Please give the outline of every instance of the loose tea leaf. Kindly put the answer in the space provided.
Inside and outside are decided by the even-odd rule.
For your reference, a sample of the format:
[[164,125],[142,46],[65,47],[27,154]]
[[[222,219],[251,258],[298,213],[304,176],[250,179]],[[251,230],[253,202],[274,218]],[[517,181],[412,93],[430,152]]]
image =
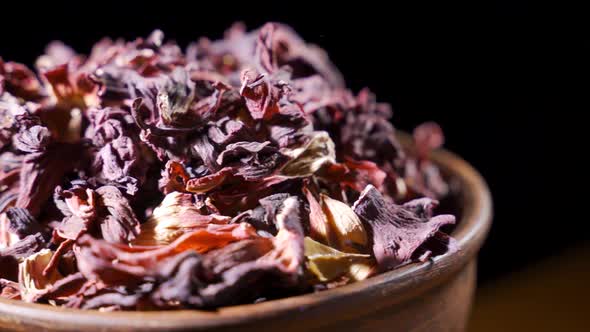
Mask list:
[[183,51],[177,44],[165,40],[162,30],[132,41],[103,39],[86,56],[60,42],[51,42],[36,62],[36,73],[19,63],[0,61],[0,297],[74,308],[106,311],[198,308],[211,309],[327,289],[361,280],[401,265],[460,250],[448,232],[455,219],[449,215],[433,216],[438,200],[447,198],[451,188],[429,156],[445,142],[441,129],[434,123],[421,124],[414,132],[414,148],[406,149],[398,142],[390,108],[366,88],[355,94],[346,88],[343,77],[320,47],[306,43],[287,25],[269,23],[249,33],[241,23],[232,26],[221,41],[203,37]]

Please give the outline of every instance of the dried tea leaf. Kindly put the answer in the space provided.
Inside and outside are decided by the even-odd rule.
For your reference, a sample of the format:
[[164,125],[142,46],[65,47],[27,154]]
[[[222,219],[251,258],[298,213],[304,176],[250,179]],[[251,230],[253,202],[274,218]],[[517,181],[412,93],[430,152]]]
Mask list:
[[42,302],[49,301],[67,301],[71,297],[76,295],[87,283],[87,281],[81,273],[77,272],[78,273],[71,274],[63,278],[58,280],[46,291],[42,293],[37,296],[36,301]]
[[384,183],[386,182],[387,174],[374,163],[366,160],[359,161],[349,158],[345,158],[345,162],[327,165],[327,167],[323,168],[318,176],[328,181],[332,181],[338,183],[345,188],[350,188],[356,191],[361,192],[369,183],[377,188],[382,188]]
[[11,280],[18,280],[18,265],[20,261],[32,255],[47,246],[47,242],[41,233],[38,233],[33,235],[29,235],[7,247],[0,248],[0,278],[3,278]]
[[236,242],[229,244],[222,248],[210,251],[210,252],[203,256],[203,266],[209,271],[213,272],[214,275],[218,275],[242,263],[246,262],[253,261],[263,256],[274,248],[271,239],[260,237]]
[[14,147],[21,151],[29,153],[40,152],[44,151],[51,140],[51,135],[47,127],[39,125],[35,125],[22,131],[14,137],[13,143]]
[[55,187],[62,182],[64,175],[77,166],[78,160],[72,160],[67,158],[63,158],[64,155],[81,155],[81,146],[77,145],[63,144],[57,144],[47,147],[43,152],[29,153],[24,159],[20,170],[19,193],[16,203],[16,207],[25,208],[34,216],[38,216],[41,211],[42,207],[51,197]]
[[194,81],[190,80],[188,72],[184,68],[176,67],[171,74],[171,79],[164,82],[162,87],[159,90],[156,97],[156,105],[163,121],[166,125],[182,124],[186,117],[195,94],[195,86]]
[[37,233],[35,234],[29,235],[7,247],[0,248],[0,258],[11,257],[18,259],[25,258],[40,250],[46,246],[47,242],[41,233]]
[[158,265],[162,260],[186,251],[195,251],[199,253],[204,253],[211,250],[223,247],[233,242],[257,237],[253,228],[247,223],[240,224],[212,225],[184,234],[168,245],[160,246],[131,246],[107,242],[103,240],[95,239],[88,235],[82,236],[77,242],[75,252],[79,269],[87,279],[98,281],[110,285],[136,284],[146,277],[152,277],[158,273]]

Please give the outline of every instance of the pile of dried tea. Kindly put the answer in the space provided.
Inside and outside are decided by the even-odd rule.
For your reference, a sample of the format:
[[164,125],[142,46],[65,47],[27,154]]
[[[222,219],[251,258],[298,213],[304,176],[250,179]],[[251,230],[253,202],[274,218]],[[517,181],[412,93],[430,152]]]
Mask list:
[[134,310],[189,308],[212,308],[326,289],[364,279],[374,275],[449,249],[454,241],[439,229],[456,221],[452,215],[433,216],[433,210],[449,188],[429,158],[429,152],[443,143],[441,128],[430,122],[414,130],[415,150],[405,151],[396,139],[389,106],[378,102],[367,89],[352,95],[322,49],[304,42],[287,26],[272,23],[249,33],[239,23],[228,30],[223,40],[213,41],[203,38],[183,51],[174,43],[164,41],[162,31],[132,42],[101,40],[86,57],[61,43],[52,42],[36,62],[37,74],[20,63],[0,61],[0,297],[83,309]]

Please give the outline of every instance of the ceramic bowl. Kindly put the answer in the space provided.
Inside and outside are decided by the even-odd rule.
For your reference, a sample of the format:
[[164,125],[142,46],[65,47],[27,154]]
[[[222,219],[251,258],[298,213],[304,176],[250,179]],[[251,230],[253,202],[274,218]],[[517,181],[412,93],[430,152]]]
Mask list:
[[492,205],[489,190],[482,178],[468,163],[451,153],[443,150],[435,153],[432,158],[445,175],[453,180],[459,189],[454,202],[457,207],[458,224],[452,235],[458,242],[460,250],[451,254],[436,257],[430,262],[411,264],[360,282],[321,292],[254,304],[227,307],[214,311],[184,310],[180,311],[128,312],[107,312],[75,310],[11,300],[0,299],[0,331],[83,331],[87,332],[134,331],[278,331],[283,332],[298,331],[337,332],[350,331],[463,331],[469,314],[476,283],[477,254],[491,225]]

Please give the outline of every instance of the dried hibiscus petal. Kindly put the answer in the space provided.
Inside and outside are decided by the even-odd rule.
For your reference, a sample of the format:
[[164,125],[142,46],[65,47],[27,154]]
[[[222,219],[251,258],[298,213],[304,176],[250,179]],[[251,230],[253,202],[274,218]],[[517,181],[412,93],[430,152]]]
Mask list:
[[443,199],[451,189],[429,155],[445,141],[440,127],[430,122],[415,128],[413,149],[404,149],[397,139],[390,105],[379,102],[367,88],[354,95],[322,49],[307,43],[286,25],[270,23],[248,33],[242,23],[233,25],[222,40],[201,39],[183,52],[176,43],[165,40],[162,30],[132,41],[102,39],[86,57],[60,42],[51,42],[36,62],[37,74],[18,63],[0,61],[0,297],[69,307],[104,311],[197,308],[212,308],[336,287],[412,261],[421,261],[456,250],[457,243],[446,233],[455,218],[449,215],[433,216],[438,199]]
[[77,145],[63,144],[57,144],[47,148],[45,151],[29,154],[24,158],[20,172],[20,182],[19,195],[15,205],[19,207],[28,209],[33,216],[38,216],[42,207],[52,195],[54,189],[62,180],[64,175],[69,171],[76,167],[76,162],[63,157],[65,155],[80,155],[81,147]]
[[341,250],[348,252],[363,252],[368,243],[368,237],[364,227],[356,213],[346,204],[340,201],[331,198],[321,193],[320,198],[322,209],[327,218],[328,222],[337,242],[335,246]]
[[75,240],[82,234],[90,230],[96,217],[95,193],[92,189],[75,188],[71,190],[61,191],[59,187],[56,192],[56,195],[63,197],[66,205],[62,211],[66,216],[61,223],[56,229],[58,235],[65,239]]
[[230,243],[257,236],[249,224],[232,224],[230,225],[210,225],[203,229],[199,229],[183,235],[166,246],[138,246],[130,247],[123,245],[111,244],[102,240],[98,240],[86,235],[79,239],[75,250],[79,269],[89,280],[99,280],[107,284],[124,284],[129,282],[141,280],[143,277],[152,276],[157,272],[157,265],[161,260],[189,250],[203,252],[222,247]]
[[302,217],[300,206],[300,201],[295,197],[289,197],[283,201],[280,210],[275,217],[275,224],[278,230],[277,234],[273,239],[274,249],[262,258],[263,261],[266,261],[278,263],[279,267],[284,271],[292,274],[292,279],[295,281],[301,271],[304,256],[303,241],[304,234],[301,221]]
[[281,171],[283,175],[290,176],[304,177],[312,175],[325,165],[328,165],[335,162],[335,147],[334,143],[327,132],[314,132],[311,136],[309,140],[304,146],[286,151],[283,152],[292,159],[284,165]]
[[139,221],[136,216],[128,201],[116,187],[112,186],[104,186],[97,189],[96,192],[100,201],[99,205],[100,211],[98,212],[100,216],[100,226],[103,238],[110,242],[128,242],[133,240],[140,232],[140,226]]
[[0,95],[3,89],[12,94],[20,98],[23,98],[29,100],[35,100],[42,97],[44,92],[39,81],[33,72],[24,65],[19,63],[11,62],[4,62],[0,57]]
[[370,261],[370,255],[366,254],[345,253],[315,241],[307,236],[304,243],[305,245],[305,255],[307,259],[309,271],[315,275],[320,282],[324,282],[329,281],[341,276],[345,275],[349,276],[352,280],[357,281],[366,279],[372,271],[372,265]]
[[341,186],[350,188],[356,191],[361,192],[366,186],[370,184],[380,189],[386,180],[387,174],[374,163],[366,160],[358,161],[347,157],[343,163],[335,163],[323,168],[319,176],[328,181],[339,182]]
[[403,205],[397,205],[385,199],[375,187],[368,185],[354,205],[353,208],[370,230],[373,238],[373,251],[376,259],[381,269],[390,269],[409,262],[416,251],[443,226],[455,223],[455,217],[451,215],[439,215],[432,218],[429,214],[416,212],[416,202],[410,202],[407,207]]
[[13,236],[18,240],[22,239],[27,236],[42,232],[43,232],[43,228],[31,215],[28,210],[21,208],[9,208],[6,212],[6,219],[7,219],[5,231]]
[[184,191],[187,182],[189,178],[189,176],[184,167],[181,163],[174,161],[167,161],[165,168],[161,173],[162,177],[159,181],[159,188],[164,194],[168,194],[175,191]]
[[63,277],[60,273],[55,270],[47,276],[43,272],[53,256],[53,252],[48,249],[44,249],[39,252],[32,255],[23,260],[19,265],[19,281],[22,299],[29,302],[39,295],[47,291],[56,282]]
[[13,281],[0,278],[0,297],[2,298],[19,300],[21,297],[20,293],[19,284]]
[[139,236],[133,243],[143,245],[157,245],[168,244],[184,234],[200,229],[206,229],[209,225],[216,224],[222,225],[226,224],[230,221],[229,217],[218,215],[203,215],[193,202],[192,194],[173,192],[167,195],[159,206],[153,211],[152,215],[145,223],[141,225],[141,231]]
[[0,278],[3,278],[11,280],[17,280],[18,276],[18,267],[19,261],[26,258],[43,249],[47,246],[47,242],[41,233],[38,233],[33,235],[29,235],[7,247],[0,248],[0,265],[3,269],[0,269]]

